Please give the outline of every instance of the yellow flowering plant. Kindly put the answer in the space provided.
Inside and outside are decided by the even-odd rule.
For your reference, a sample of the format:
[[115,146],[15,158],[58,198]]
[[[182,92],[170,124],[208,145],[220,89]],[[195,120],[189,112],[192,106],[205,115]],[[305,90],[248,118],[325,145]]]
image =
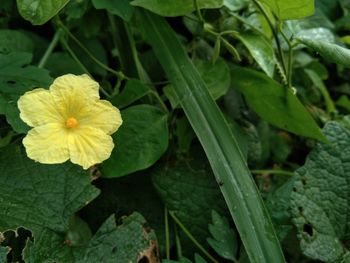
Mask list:
[[25,93],[18,101],[18,105],[21,119],[30,126],[33,127],[24,138],[23,141],[28,157],[40,163],[49,164],[62,163],[70,159],[74,163],[79,165],[86,169],[95,164],[102,162],[110,157],[114,144],[111,135],[118,130],[122,123],[121,112],[108,101],[99,99],[99,84],[87,75],[78,75],[68,74],[56,78],[48,90],[42,88],[38,88]]

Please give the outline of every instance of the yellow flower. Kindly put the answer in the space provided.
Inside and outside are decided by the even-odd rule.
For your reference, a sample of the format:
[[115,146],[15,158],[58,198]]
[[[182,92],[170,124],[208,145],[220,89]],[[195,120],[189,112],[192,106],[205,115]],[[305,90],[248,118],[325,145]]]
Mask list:
[[28,157],[38,162],[47,164],[62,163],[69,159],[74,163],[80,165],[86,169],[109,158],[114,145],[113,141],[110,135],[116,131],[122,123],[122,119],[119,110],[108,101],[99,99],[99,84],[86,75],[77,76],[72,74],[67,74],[55,79],[49,90],[38,88],[25,93],[18,101],[18,105],[21,119],[29,125],[34,128],[29,131],[23,141]]

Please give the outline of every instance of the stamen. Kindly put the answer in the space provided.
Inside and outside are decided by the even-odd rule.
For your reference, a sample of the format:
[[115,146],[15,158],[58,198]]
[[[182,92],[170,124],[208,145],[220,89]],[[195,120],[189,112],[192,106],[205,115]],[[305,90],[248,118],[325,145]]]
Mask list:
[[78,124],[78,122],[76,118],[72,117],[71,117],[67,119],[66,122],[66,127],[69,128],[73,128],[77,126]]

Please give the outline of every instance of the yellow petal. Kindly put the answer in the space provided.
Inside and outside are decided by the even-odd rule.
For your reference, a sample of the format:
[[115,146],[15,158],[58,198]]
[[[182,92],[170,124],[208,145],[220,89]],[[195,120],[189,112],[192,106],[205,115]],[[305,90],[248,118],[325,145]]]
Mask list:
[[21,96],[17,103],[20,111],[20,116],[22,120],[30,126],[35,127],[33,126],[38,126],[43,125],[49,123],[62,122],[63,118],[57,110],[55,106],[54,101],[49,91],[41,88],[30,91]]
[[87,75],[86,74],[80,75],[66,74],[55,79],[51,86],[50,85],[50,90],[53,95],[67,95],[64,93],[76,93],[81,95],[85,94],[92,99],[96,100],[99,99],[99,84]]
[[32,159],[41,163],[49,164],[58,163],[63,163],[69,159],[69,153],[68,146],[67,142],[68,136],[67,130],[60,124],[52,124],[48,124],[31,129],[23,140],[23,143],[26,149],[28,157]]
[[90,127],[82,126],[70,133],[69,134],[68,141],[70,158],[72,162],[82,166],[85,170],[86,169],[109,158],[114,145],[113,141],[111,136],[105,134],[102,130]]
[[104,100],[101,100],[87,106],[89,107],[79,113],[80,115],[77,116],[81,125],[88,126],[99,129],[108,134],[112,134],[121,126],[122,122],[121,115],[119,109],[115,107],[108,101]]
[[57,78],[50,87],[51,94],[55,101],[57,108],[65,118],[76,116],[86,105],[90,104],[90,105],[99,99],[99,84],[93,80],[87,75],[81,75],[77,76],[72,74],[68,74]]

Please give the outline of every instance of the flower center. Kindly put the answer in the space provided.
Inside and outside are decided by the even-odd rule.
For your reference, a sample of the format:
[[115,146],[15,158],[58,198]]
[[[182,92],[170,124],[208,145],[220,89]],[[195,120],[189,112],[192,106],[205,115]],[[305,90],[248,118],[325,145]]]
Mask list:
[[73,128],[77,126],[78,124],[78,123],[77,119],[73,117],[69,117],[66,121],[66,127],[69,128]]

